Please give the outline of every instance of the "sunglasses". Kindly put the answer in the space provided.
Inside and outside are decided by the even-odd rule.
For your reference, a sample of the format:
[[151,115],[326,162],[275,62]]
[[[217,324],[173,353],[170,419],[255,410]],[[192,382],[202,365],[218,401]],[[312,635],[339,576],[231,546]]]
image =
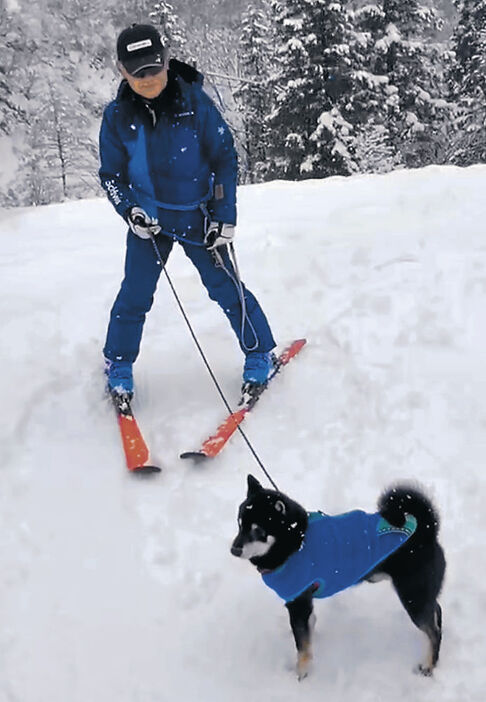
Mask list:
[[164,64],[159,66],[150,66],[142,69],[131,75],[134,79],[139,79],[147,77],[156,76],[164,70]]

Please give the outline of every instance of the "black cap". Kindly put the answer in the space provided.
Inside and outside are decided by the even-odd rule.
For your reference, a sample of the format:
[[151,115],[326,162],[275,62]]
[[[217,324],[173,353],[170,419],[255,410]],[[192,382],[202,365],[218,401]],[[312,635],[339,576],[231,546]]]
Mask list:
[[163,66],[165,61],[165,48],[158,30],[153,25],[148,25],[134,24],[121,32],[117,40],[117,57],[129,74],[133,75],[142,69],[154,66]]

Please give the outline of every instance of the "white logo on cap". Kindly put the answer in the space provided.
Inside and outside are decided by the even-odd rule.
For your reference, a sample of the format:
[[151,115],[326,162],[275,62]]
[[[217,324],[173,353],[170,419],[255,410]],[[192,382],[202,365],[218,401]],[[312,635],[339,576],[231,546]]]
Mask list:
[[131,52],[136,51],[140,49],[145,48],[152,46],[152,42],[151,39],[145,39],[147,40],[142,40],[134,43],[128,44],[126,48],[128,52]]

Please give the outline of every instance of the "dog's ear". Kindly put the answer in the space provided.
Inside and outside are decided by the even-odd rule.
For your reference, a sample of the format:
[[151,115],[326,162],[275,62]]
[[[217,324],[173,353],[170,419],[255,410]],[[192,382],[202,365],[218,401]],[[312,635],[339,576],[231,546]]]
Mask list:
[[253,475],[249,474],[247,477],[248,491],[248,496],[252,495],[263,490],[262,486],[259,482]]

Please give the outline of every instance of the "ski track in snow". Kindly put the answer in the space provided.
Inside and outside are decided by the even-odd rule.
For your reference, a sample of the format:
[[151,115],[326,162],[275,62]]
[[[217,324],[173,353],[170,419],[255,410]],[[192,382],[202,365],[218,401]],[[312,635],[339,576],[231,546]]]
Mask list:
[[[101,351],[109,310],[121,279],[124,227],[103,199],[0,212],[0,263],[4,418],[0,432],[3,459],[0,498],[0,702],[196,702],[321,700],[478,702],[483,699],[485,644],[479,617],[486,599],[483,577],[486,566],[482,536],[486,410],[485,333],[486,273],[486,166],[464,169],[445,167],[297,183],[277,182],[240,188],[237,251],[243,278],[260,299],[282,347],[292,338],[307,336],[308,346],[283,372],[243,426],[278,485],[308,508],[334,513],[360,508],[372,511],[383,487],[402,478],[421,482],[439,506],[448,567],[443,595],[444,633],[440,664],[432,680],[410,672],[426,650],[422,635],[412,626],[388,583],[360,586],[318,603],[312,676],[298,684],[294,672],[295,654],[285,608],[249,565],[228,553],[249,471],[264,479],[238,434],[219,458],[201,467],[178,459],[179,452],[195,448],[226,414],[162,277],[136,368],[136,416],[163,474],[138,479],[124,471],[115,417],[103,394]],[[168,268],[228,399],[238,396],[242,358],[222,312],[208,300],[191,265],[176,247]]]

